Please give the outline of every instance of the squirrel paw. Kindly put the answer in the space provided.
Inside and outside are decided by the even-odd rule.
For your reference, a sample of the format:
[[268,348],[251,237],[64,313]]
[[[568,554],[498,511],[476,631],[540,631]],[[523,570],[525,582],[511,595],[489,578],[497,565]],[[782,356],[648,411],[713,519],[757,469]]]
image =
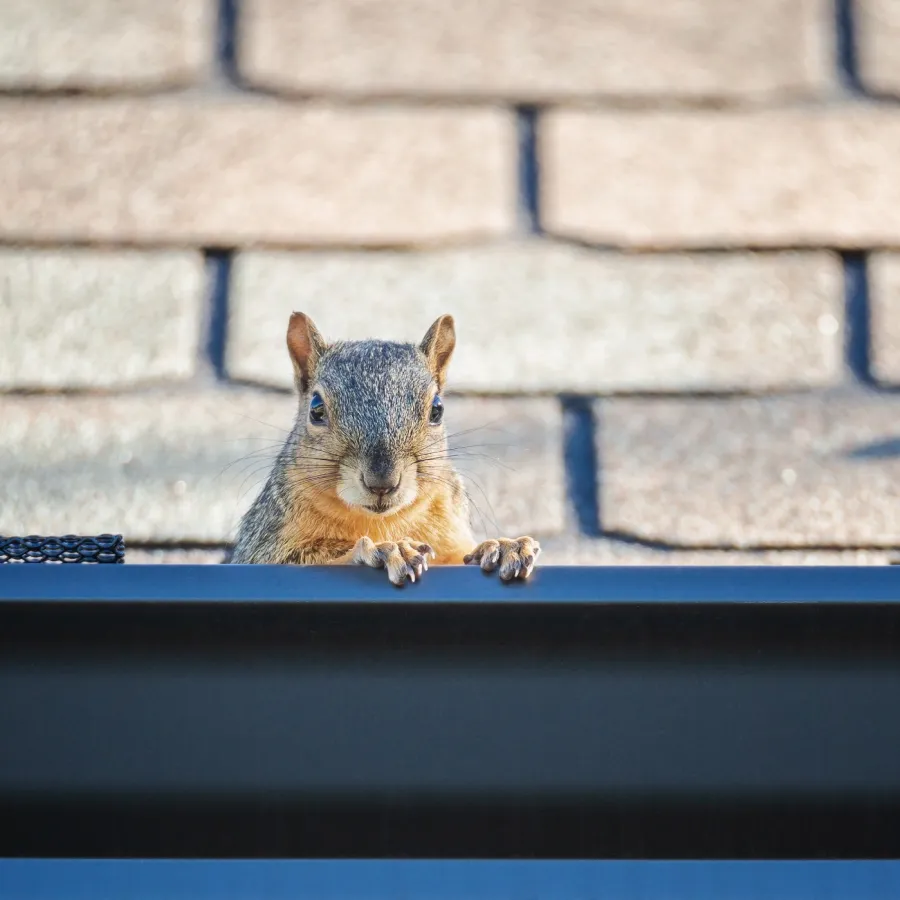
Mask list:
[[363,537],[357,543],[353,551],[353,559],[355,563],[376,568],[386,568],[390,582],[398,586],[403,586],[408,580],[415,582],[428,567],[428,557],[435,558],[435,551],[427,544],[405,538],[397,542],[384,542],[376,544],[369,537]]
[[499,567],[499,575],[502,581],[511,581],[517,578],[523,580],[529,578],[541,549],[538,541],[526,536],[514,540],[508,539],[487,540],[478,545],[473,551],[464,557],[464,564],[478,564],[484,572],[492,572]]

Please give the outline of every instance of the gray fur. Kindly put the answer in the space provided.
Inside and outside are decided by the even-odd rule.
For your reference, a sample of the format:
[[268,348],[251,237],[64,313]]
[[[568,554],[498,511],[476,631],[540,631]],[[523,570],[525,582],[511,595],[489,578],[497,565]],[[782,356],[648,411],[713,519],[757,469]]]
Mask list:
[[[240,523],[231,563],[307,562],[293,553],[289,555],[276,543],[282,526],[291,512],[290,474],[309,439],[308,406],[311,391],[320,388],[327,396],[332,417],[331,426],[342,442],[344,455],[366,461],[372,472],[390,468],[402,457],[411,453],[417,439],[421,440],[425,407],[434,378],[420,349],[411,344],[370,340],[355,342],[341,342],[330,345],[319,359],[308,391],[301,394],[297,416],[291,433],[279,454],[263,489]],[[444,446],[443,429],[427,437],[435,450]]]
[[[290,513],[291,493],[288,480],[288,473],[295,457],[302,429],[302,417],[299,413],[291,432],[281,450],[262,490],[250,508],[242,518],[229,563],[238,564],[254,563],[261,564],[283,561],[277,558],[277,537],[282,523]],[[301,407],[305,414],[305,404]]]
[[362,458],[388,457],[392,461],[411,445],[421,430],[426,392],[433,379],[422,353],[413,344],[370,341],[340,343],[330,346],[319,362],[315,380],[328,394],[333,412],[334,421],[350,451]]

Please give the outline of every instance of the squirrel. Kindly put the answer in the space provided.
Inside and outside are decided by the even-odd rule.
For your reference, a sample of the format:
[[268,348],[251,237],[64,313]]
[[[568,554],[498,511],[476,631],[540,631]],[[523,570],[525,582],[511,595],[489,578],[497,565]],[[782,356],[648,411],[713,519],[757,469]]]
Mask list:
[[398,587],[421,577],[431,559],[437,565],[479,565],[484,572],[498,571],[502,581],[525,580],[531,575],[541,545],[531,537],[489,540],[476,544],[470,525],[467,494],[450,460],[441,394],[456,341],[453,317],[445,314],[435,321],[419,345],[378,340],[326,342],[310,318],[297,311],[290,316],[286,339],[300,403],[295,422],[258,497],[241,519],[230,563],[235,564],[363,565],[385,570],[390,581]]

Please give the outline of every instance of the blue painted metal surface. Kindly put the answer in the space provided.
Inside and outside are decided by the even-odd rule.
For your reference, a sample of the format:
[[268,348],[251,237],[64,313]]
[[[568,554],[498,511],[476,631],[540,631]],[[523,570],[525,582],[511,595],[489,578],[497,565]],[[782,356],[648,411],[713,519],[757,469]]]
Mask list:
[[0,860],[0,895],[6,900],[213,900],[895,900],[900,894],[900,863],[860,861],[713,862],[623,861],[278,861]]
[[0,602],[34,601],[150,602],[289,603],[305,601],[418,604],[423,603],[597,603],[601,604],[756,603],[821,604],[846,603],[900,603],[900,567],[538,567],[528,583],[505,584],[470,567],[432,568],[419,583],[396,588],[389,584],[384,573],[359,567],[205,566],[40,567],[10,566],[0,568]]

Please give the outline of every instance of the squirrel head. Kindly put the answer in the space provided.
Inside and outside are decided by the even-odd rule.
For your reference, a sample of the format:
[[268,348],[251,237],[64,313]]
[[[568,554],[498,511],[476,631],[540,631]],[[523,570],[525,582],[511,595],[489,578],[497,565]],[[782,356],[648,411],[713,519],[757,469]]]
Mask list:
[[327,343],[309,317],[302,313],[293,313],[288,327],[287,342],[300,398],[295,478],[298,485],[316,494],[334,495],[349,507],[378,516],[399,512],[440,481],[448,464],[441,395],[455,342],[454,320],[447,314],[436,320],[419,345],[375,340]]

